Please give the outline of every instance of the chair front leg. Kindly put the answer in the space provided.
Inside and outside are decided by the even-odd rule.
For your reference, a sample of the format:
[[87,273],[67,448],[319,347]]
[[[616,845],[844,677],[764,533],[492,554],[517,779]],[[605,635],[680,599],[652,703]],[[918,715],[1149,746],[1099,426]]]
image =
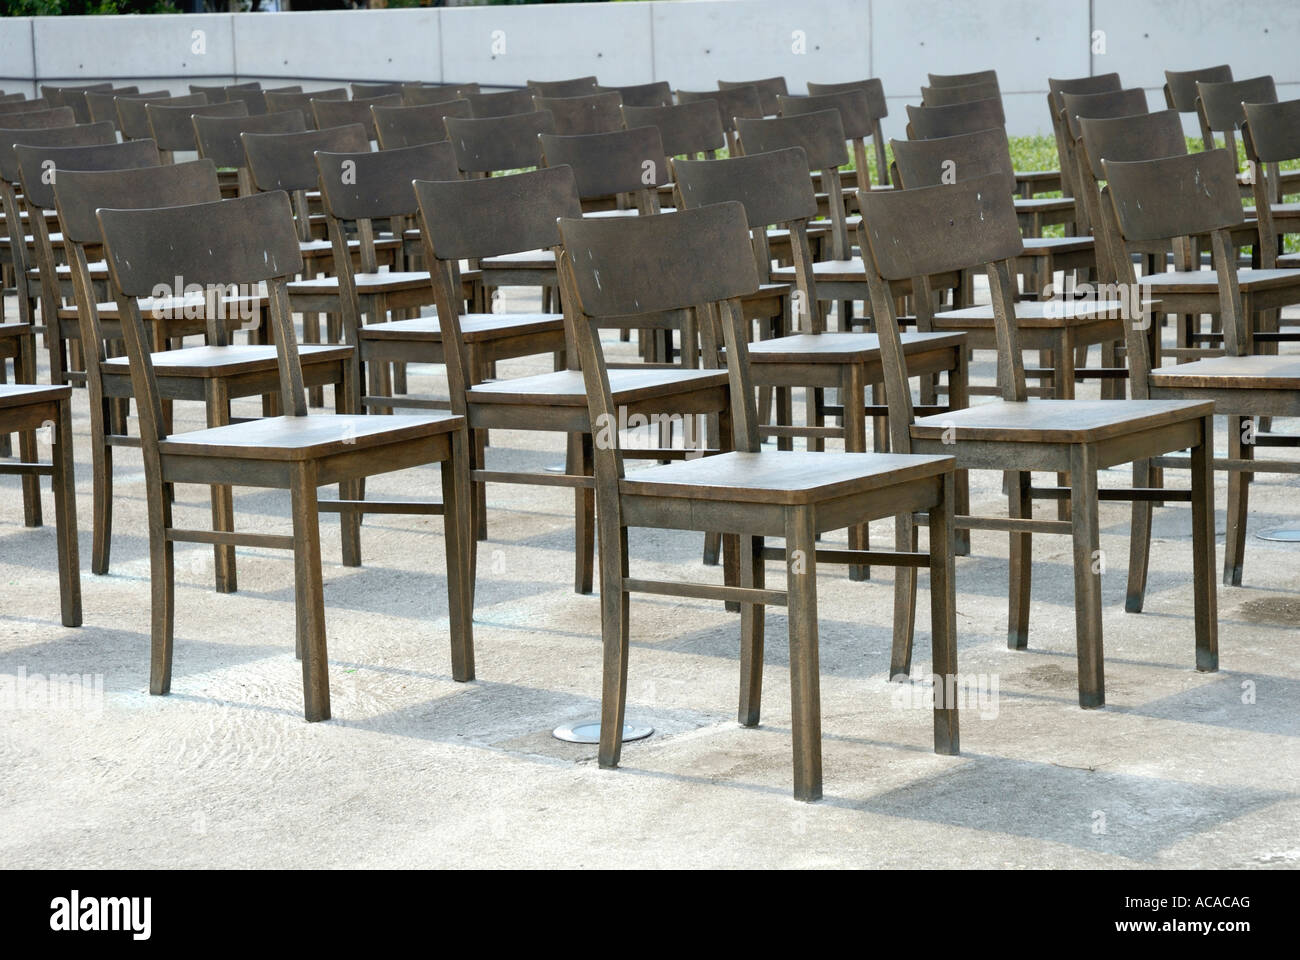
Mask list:
[[1094,449],[1082,443],[1071,449],[1071,518],[1073,529],[1073,554],[1075,589],[1076,635],[1079,678],[1079,704],[1085,708],[1099,708],[1105,705],[1103,648],[1101,610],[1101,574],[1106,562],[1099,546],[1098,489],[1096,455]]
[[816,588],[816,533],[814,509],[810,506],[788,508],[785,517],[789,644],[794,781],[794,796],[796,800],[813,801],[822,797],[821,728],[817,605]]
[[296,622],[297,652],[301,659],[304,689],[304,713],[308,722],[330,719],[330,703],[322,579],[316,463],[308,461],[293,465],[290,482],[294,539]]

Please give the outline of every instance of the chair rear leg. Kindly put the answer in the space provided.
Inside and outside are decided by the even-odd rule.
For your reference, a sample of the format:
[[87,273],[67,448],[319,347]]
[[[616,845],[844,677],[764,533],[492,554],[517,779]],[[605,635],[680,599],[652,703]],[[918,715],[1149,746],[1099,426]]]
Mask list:
[[321,562],[319,518],[317,498],[317,470],[314,461],[294,465],[290,481],[294,535],[296,633],[301,657],[304,689],[304,715],[309,722],[330,719],[330,703]]
[[[742,603],[741,608],[740,688],[738,722],[745,726],[755,726],[759,723],[760,715],[763,664],[764,658],[765,606],[761,604]],[[763,557],[763,537],[741,536],[740,574],[742,587],[762,589],[765,584],[765,571]]]

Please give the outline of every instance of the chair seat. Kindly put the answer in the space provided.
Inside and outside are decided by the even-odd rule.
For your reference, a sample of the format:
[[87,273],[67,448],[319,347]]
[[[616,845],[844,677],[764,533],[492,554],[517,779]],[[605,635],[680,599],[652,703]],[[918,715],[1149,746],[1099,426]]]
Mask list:
[[[861,257],[854,257],[847,260],[837,260],[815,261],[813,265],[814,276],[817,281],[832,282],[859,282],[866,283],[866,275],[864,263]],[[771,272],[772,279],[784,282],[797,282],[796,269],[792,267],[776,267]]]
[[430,413],[422,415],[314,415],[302,417],[272,417],[174,435],[160,442],[161,453],[165,456],[210,456],[269,461],[300,461],[449,433],[463,426],[464,418],[451,414]]
[[[620,209],[593,211],[584,212],[583,216],[587,218],[600,218],[634,216],[639,216],[639,211],[635,208]],[[663,214],[677,212],[674,207],[666,206],[662,206],[659,212]]]
[[[462,335],[467,343],[488,341],[502,337],[563,331],[563,314],[537,313],[533,314],[468,314],[461,317]],[[361,339],[441,342],[442,336],[437,316],[404,319],[386,323],[368,324],[361,327],[360,334]]]
[[[1058,328],[1087,324],[1098,320],[1121,319],[1124,305],[1121,301],[1071,300],[1051,300],[1047,301],[1018,301],[1015,305],[1017,326],[1028,328]],[[992,304],[984,304],[937,313],[933,317],[933,326],[955,329],[994,328],[994,313]],[[1158,302],[1152,302],[1152,309],[1158,309]]]
[[1071,198],[1015,198],[1014,203],[1018,213],[1071,212],[1075,209],[1075,201]]
[[[1162,293],[1204,293],[1218,295],[1218,282],[1216,272],[1208,270],[1195,271],[1178,271],[1154,274],[1140,277],[1138,283]],[[1239,285],[1243,293],[1283,288],[1300,285],[1300,269],[1256,269],[1246,268],[1238,271]]]
[[33,326],[29,323],[15,322],[4,322],[0,323],[0,339],[7,338],[16,338],[25,336],[31,333]]
[[[332,242],[328,239],[323,239],[304,240],[299,242],[300,250],[304,258],[320,258],[332,256],[333,249]],[[376,251],[385,251],[400,248],[400,241],[395,238],[387,239],[376,239],[375,244]],[[349,250],[358,250],[360,246],[360,241],[356,239],[349,239],[348,244]]]
[[508,254],[480,260],[480,268],[485,269],[499,269],[503,268],[516,269],[554,270],[556,266],[554,251],[549,249],[539,249]]
[[[865,362],[882,358],[877,334],[859,333],[823,333],[819,334],[799,334],[755,342],[748,345],[751,363],[830,362]],[[946,347],[960,347],[966,340],[960,333],[906,333],[901,335],[904,355]]]
[[1094,237],[1088,236],[1084,237],[1046,237],[1024,238],[1025,256],[1037,256],[1058,255],[1068,253],[1093,251],[1095,247]]
[[[1300,220],[1300,203],[1291,202],[1287,203],[1270,204],[1271,211],[1275,219],[1289,221]],[[1257,218],[1257,208],[1253,205],[1243,209],[1245,216],[1253,219]]]
[[[564,406],[587,406],[587,396],[582,372],[567,370],[525,377],[481,383],[466,391],[469,402],[510,404],[531,403]],[[674,395],[689,390],[727,387],[728,382],[727,371],[696,369],[671,369],[663,368],[643,370],[614,368],[608,371],[614,403],[629,403]]]
[[11,408],[71,398],[71,387],[66,385],[40,385],[0,383],[0,408]]
[[1110,439],[1208,415],[1213,412],[1213,402],[1170,400],[1068,400],[1035,399],[1023,402],[995,401],[918,419],[911,427],[912,436],[920,439],[1055,443],[1084,443]]
[[[374,273],[355,273],[355,286],[360,294],[390,293],[431,287],[430,274],[426,271],[383,271]],[[321,277],[289,282],[287,288],[290,294],[311,294],[318,295],[339,290],[339,279],[334,276]]]
[[693,500],[736,501],[798,505],[819,502],[941,475],[953,469],[953,458],[944,456],[888,454],[763,451],[758,453],[732,452],[634,470],[619,483],[622,495],[689,498]]
[[[278,370],[277,352],[275,345],[229,345],[225,346],[199,346],[152,353],[151,357],[155,373],[158,377],[190,377],[213,378],[258,372],[274,372]],[[299,348],[300,360],[305,367],[312,364],[346,360],[352,352],[351,346],[303,344]],[[129,364],[126,357],[114,357],[105,361],[101,366],[104,373],[114,375],[129,375]]]
[[1179,388],[1199,388],[1300,390],[1300,355],[1278,356],[1228,356],[1205,358],[1183,364],[1153,369],[1150,375],[1151,386]]

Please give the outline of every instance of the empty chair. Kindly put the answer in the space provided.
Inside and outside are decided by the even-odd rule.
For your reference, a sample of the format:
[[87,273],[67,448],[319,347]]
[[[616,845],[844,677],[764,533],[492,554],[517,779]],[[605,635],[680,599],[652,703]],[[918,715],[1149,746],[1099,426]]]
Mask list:
[[211,158],[219,168],[231,168],[236,169],[240,196],[255,192],[248,170],[242,137],[243,133],[272,134],[302,132],[307,129],[305,119],[300,109],[274,113],[265,113],[259,116],[214,116],[196,113],[192,118],[199,157]]
[[1185,71],[1165,70],[1164,94],[1167,106],[1181,113],[1194,115],[1201,129],[1203,142],[1208,146],[1212,139],[1212,134],[1205,126],[1197,102],[1199,95],[1197,88],[1199,82],[1219,83],[1233,80],[1232,67],[1227,64]]
[[726,138],[715,102],[705,100],[674,105],[637,107],[624,104],[622,111],[626,127],[654,126],[659,130],[665,153],[670,156],[684,156],[692,159],[701,154],[710,159],[714,158],[716,151],[726,146]]
[[151,104],[184,107],[194,107],[206,105],[208,101],[205,94],[195,94],[186,96],[147,98],[117,97],[115,101],[119,121],[118,127],[124,139],[154,139],[147,107]]
[[922,105],[932,107],[949,105],[987,99],[1000,99],[1001,95],[996,81],[985,81],[965,85],[949,86],[923,86],[921,89]]
[[999,85],[996,70],[990,69],[970,73],[950,75],[936,74],[932,73],[928,74],[929,85],[934,88],[944,88],[963,87],[978,84],[989,84],[995,88]]
[[[872,78],[862,80],[834,83],[823,83],[807,82],[809,96],[821,96],[846,92],[853,90],[861,90],[866,97],[868,114],[875,120],[871,136],[874,145],[877,171],[875,181],[883,186],[891,185],[890,173],[885,151],[885,141],[881,124],[881,120],[888,115],[888,108],[881,79]],[[844,171],[842,176],[846,179],[851,176],[856,180],[856,174]]]
[[165,162],[169,162],[176,152],[198,151],[193,117],[198,115],[225,118],[248,117],[248,111],[243,101],[236,100],[211,104],[187,105],[180,106],[150,103],[146,107],[153,139],[157,145]]
[[[956,672],[955,611],[952,601],[953,474],[951,458],[760,451],[743,316],[736,300],[759,286],[743,208],[734,201],[660,217],[619,220],[562,219],[562,279],[580,353],[590,419],[594,424],[619,422],[620,400],[612,385],[598,330],[609,318],[639,311],[705,310],[719,319],[726,347],[733,452],[625,473],[619,437],[595,446],[595,469],[601,567],[601,617],[604,658],[599,763],[605,768],[619,765],[629,666],[629,599],[636,592],[738,601],[741,605],[739,721],[749,727],[760,722],[765,605],[788,606],[792,710],[793,794],[806,802],[822,796],[817,597],[818,561],[844,561],[844,555],[819,552],[818,534],[894,513],[900,501],[929,514],[934,527],[928,557],[911,552],[898,562],[929,566],[931,576],[934,672],[941,676]],[[632,577],[627,533],[638,526],[705,531],[722,526],[740,536],[739,587]],[[934,749],[942,755],[959,752],[956,703],[945,703],[934,712]],[[787,562],[788,578],[783,591],[765,587],[765,562],[770,556]],[[766,548],[767,537],[784,541],[784,547]]]
[[118,114],[115,101],[118,96],[135,99],[156,99],[170,97],[170,92],[166,90],[146,91],[141,92],[132,88],[122,88],[122,91],[89,91],[85,94],[91,122],[109,121],[117,128],[119,124]]
[[346,88],[331,88],[304,93],[295,91],[285,92],[267,90],[263,93],[263,99],[268,113],[279,113],[291,110],[300,110],[309,129],[314,129],[316,125],[315,115],[311,105],[312,99],[325,100],[348,100],[348,92]]
[[480,93],[479,84],[473,83],[460,85],[452,84],[431,84],[407,83],[402,86],[402,96],[404,105],[411,106],[434,104],[463,99],[467,95]]
[[934,107],[907,105],[908,121],[907,131],[909,139],[935,139],[995,128],[1005,128],[1005,115],[1000,97]]
[[352,95],[354,99],[372,99],[402,94],[405,86],[402,82],[351,82]]
[[[223,542],[293,550],[298,654],[302,662],[305,718],[313,722],[330,718],[324,599],[321,577],[319,512],[341,512],[345,557],[357,553],[361,512],[441,513],[444,518],[452,675],[459,681],[473,678],[471,605],[472,557],[468,539],[464,419],[444,414],[374,417],[362,415],[308,415],[296,339],[283,285],[302,268],[287,195],[279,191],[213,203],[148,210],[100,210],[99,216],[138,404],[147,489],[152,593],[150,693],[161,695],[170,692],[175,612],[173,551],[175,542],[212,542],[212,532],[177,528],[172,521],[173,482],[220,482],[288,489],[292,502],[293,536],[241,532],[218,535]],[[279,387],[284,416],[170,435],[161,417],[161,403],[138,300],[178,275],[202,286],[217,284],[266,285],[279,364]],[[368,475],[433,463],[441,465],[443,503],[420,504],[361,501],[359,485]],[[339,501],[320,500],[318,487],[339,483]]]

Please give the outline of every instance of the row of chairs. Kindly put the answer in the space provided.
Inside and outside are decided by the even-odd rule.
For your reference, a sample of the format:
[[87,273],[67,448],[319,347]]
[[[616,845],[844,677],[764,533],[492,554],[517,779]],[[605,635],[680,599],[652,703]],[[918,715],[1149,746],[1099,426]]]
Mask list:
[[[1014,277],[1027,253],[1011,179],[999,165],[1005,137],[966,141],[991,168],[924,182],[934,162],[893,143],[904,190],[859,190],[853,222],[862,279],[850,296],[869,302],[876,333],[826,332],[819,304],[829,299],[806,238],[820,210],[810,173],[839,184],[838,164],[818,166],[813,150],[845,149],[842,113],[834,109],[737,124],[744,157],[667,163],[679,208],[667,218],[582,209],[581,163],[611,137],[625,140],[642,128],[541,142],[548,166],[531,173],[463,180],[454,140],[371,152],[363,129],[241,134],[251,183],[264,192],[222,202],[212,160],[161,167],[154,143],[44,143],[14,147],[29,222],[45,224],[40,172],[49,170],[84,349],[124,339],[129,359],[98,358],[104,421],[123,417],[122,398],[137,398],[150,485],[151,554],[155,563],[153,692],[166,692],[171,661],[171,543],[197,538],[229,553],[240,543],[298,547],[299,642],[309,719],[329,716],[316,517],[321,508],[342,514],[345,562],[358,561],[361,514],[430,508],[364,499],[364,471],[442,462],[448,526],[454,666],[458,680],[472,676],[473,528],[485,514],[469,487],[498,479],[473,458],[485,430],[525,422],[570,435],[568,482],[594,511],[579,509],[578,554],[599,524],[606,661],[601,761],[616,764],[626,676],[628,592],[682,592],[739,605],[742,617],[741,721],[757,723],[764,605],[789,603],[795,698],[795,790],[805,800],[821,793],[816,676],[815,563],[820,559],[864,572],[871,563],[898,565],[894,672],[909,669],[916,568],[931,569],[935,673],[955,674],[951,559],[964,551],[959,529],[1000,529],[1012,534],[1011,646],[1027,643],[1030,540],[1034,533],[1071,533],[1075,543],[1081,705],[1104,703],[1097,569],[1097,468],[1134,462],[1135,475],[1169,453],[1191,448],[1192,491],[1149,487],[1113,492],[1134,499],[1134,556],[1142,570],[1152,502],[1192,500],[1198,668],[1217,666],[1211,519],[1212,400],[1026,402],[1020,303]],[[249,394],[275,394],[286,417],[213,424],[223,387],[208,402],[210,429],[188,438],[171,436],[166,400],[197,398],[162,390],[175,306],[157,293],[178,275],[198,283],[243,285],[225,304],[251,303],[266,311],[274,344],[238,359],[262,371]],[[1237,264],[1223,239],[1244,220],[1234,171],[1221,151],[1188,157],[1099,159],[1113,198],[1112,268],[1132,271],[1131,247],[1202,233],[1215,241],[1217,275],[1229,278]],[[950,381],[948,407],[918,418],[909,381],[965,368],[965,336],[925,330],[937,276],[956,286],[976,269],[989,276],[1001,400],[966,408],[962,376]],[[817,385],[779,372],[820,351],[863,358],[830,365],[841,397],[847,453],[758,451],[757,370],[771,368],[773,390]],[[566,369],[538,377],[482,383],[491,352],[516,332],[506,314],[474,314],[491,270],[515,271],[518,257],[548,261],[568,316],[525,317],[522,323],[555,323],[559,338],[520,345],[532,355],[563,350]],[[170,525],[170,484],[180,482],[285,486],[293,493],[295,539],[234,532],[224,495],[214,493],[214,531],[178,531]],[[626,528],[683,524],[724,542],[726,586],[674,585],[628,576]],[[683,448],[635,452],[672,463],[622,476],[623,454],[592,428],[623,412],[716,416],[717,455],[688,459]],[[258,175],[258,151],[310,159],[336,274],[336,305],[299,286],[312,212],[281,191],[308,192]],[[348,346],[332,350],[337,417],[305,417],[309,346],[298,348],[290,314],[331,306],[344,316]],[[750,343],[751,309],[771,268],[772,226],[782,231],[793,261],[789,283],[811,309],[806,331]],[[447,364],[451,414],[361,418],[359,411],[415,403],[390,392],[382,371],[389,363],[430,360]],[[643,363],[625,373],[605,362],[598,328],[670,329],[679,337],[681,364]],[[960,489],[967,469],[1012,472],[1009,518],[970,517]],[[363,310],[360,277],[392,275],[366,259],[383,239],[404,250],[415,220],[426,269],[379,282],[378,300]],[[1226,291],[1220,304],[1228,362],[1261,369],[1284,358],[1248,356],[1253,331]],[[885,383],[889,454],[867,454],[858,402],[869,382]],[[1144,337],[1123,326],[1136,398],[1160,386]],[[235,359],[217,303],[200,303],[208,350]],[[103,310],[87,250],[102,245],[116,309]],[[865,524],[896,516],[896,551],[870,551]],[[778,556],[794,562],[786,592],[763,587],[763,561]],[[936,749],[956,752],[956,710],[936,707]],[[1071,520],[1032,520],[1034,498],[1071,500]],[[1029,470],[1070,473],[1071,488],[1035,488]],[[849,528],[849,550],[818,549],[818,532]],[[438,316],[373,322],[429,300]],[[1183,213],[1143,215],[1120,194],[1123,178],[1151,210]],[[1206,184],[1208,204],[1182,199],[1189,175]],[[339,482],[339,500],[318,502],[314,487]],[[916,526],[930,524],[930,552],[917,553]],[[1225,168],[1238,219],[1222,201]],[[815,122],[828,126],[820,141],[801,135]],[[426,299],[392,300],[403,284]],[[766,548],[763,537],[783,537],[785,549]],[[916,318],[899,317],[906,297]],[[101,326],[111,310],[117,333]],[[384,237],[373,221],[392,220]]]

